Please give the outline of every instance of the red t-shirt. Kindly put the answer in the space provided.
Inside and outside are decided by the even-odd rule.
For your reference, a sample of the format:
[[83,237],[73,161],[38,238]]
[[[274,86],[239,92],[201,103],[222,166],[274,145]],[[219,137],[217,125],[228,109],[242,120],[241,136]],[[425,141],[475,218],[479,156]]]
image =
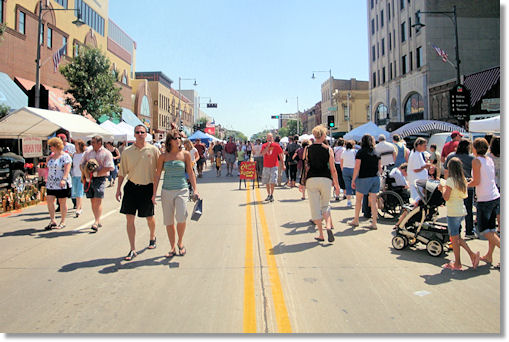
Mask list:
[[[272,142],[269,148],[269,150],[264,156],[263,154],[264,159],[263,164],[264,167],[268,167],[270,168],[278,166],[278,155],[284,152],[278,143]],[[266,148],[269,143],[266,143],[262,145],[262,151]]]
[[196,148],[199,154],[200,158],[204,158],[204,154],[206,149],[205,145],[201,143],[196,143],[194,147]]
[[225,146],[225,152],[229,154],[233,154],[235,153],[237,149],[236,144],[232,142],[228,142]]
[[450,153],[455,151],[459,143],[459,141],[450,141],[444,145],[441,156],[445,158],[450,154]]

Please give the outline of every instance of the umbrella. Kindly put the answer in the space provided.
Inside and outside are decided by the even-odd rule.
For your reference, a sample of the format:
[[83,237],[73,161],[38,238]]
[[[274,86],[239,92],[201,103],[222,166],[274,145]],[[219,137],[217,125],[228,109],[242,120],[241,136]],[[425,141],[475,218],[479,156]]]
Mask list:
[[279,141],[282,143],[288,143],[289,141],[288,137],[284,137]]
[[403,138],[407,136],[414,135],[421,133],[426,133],[433,134],[443,132],[454,132],[452,131],[467,132],[462,127],[446,122],[441,121],[429,120],[417,120],[409,123],[399,128],[391,133],[391,136],[398,134]]

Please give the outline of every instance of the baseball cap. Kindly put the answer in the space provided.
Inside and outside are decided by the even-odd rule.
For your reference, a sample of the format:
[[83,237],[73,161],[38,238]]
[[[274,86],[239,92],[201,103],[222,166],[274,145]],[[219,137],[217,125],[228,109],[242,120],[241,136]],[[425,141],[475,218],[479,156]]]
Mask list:
[[463,135],[458,131],[454,131],[451,133],[451,137],[455,138],[453,137],[460,135],[458,136],[463,137]]
[[67,138],[65,134],[61,133],[56,136],[60,138],[63,140],[67,141]]

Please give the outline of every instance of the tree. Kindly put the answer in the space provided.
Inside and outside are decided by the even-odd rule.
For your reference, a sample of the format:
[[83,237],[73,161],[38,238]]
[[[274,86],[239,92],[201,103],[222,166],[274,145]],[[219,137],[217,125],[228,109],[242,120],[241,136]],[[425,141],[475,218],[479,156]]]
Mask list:
[[226,130],[225,133],[226,133],[226,137],[230,137],[230,136],[234,137],[235,140],[239,140],[246,141],[248,140],[246,136],[241,132],[233,130]]
[[9,114],[10,110],[10,107],[8,105],[2,104],[0,102],[0,119],[4,117]]
[[60,68],[60,71],[67,80],[69,84],[69,88],[66,92],[74,97],[66,99],[66,104],[72,106],[74,113],[82,115],[86,113],[91,114],[96,120],[104,114],[116,119],[120,119],[122,110],[119,104],[122,98],[120,94],[120,88],[115,85],[116,78],[111,71],[111,63],[104,54],[97,48],[85,48],[80,54],[73,59],[72,63],[66,65]]
[[288,134],[287,136],[301,135],[303,131],[302,126],[299,122],[299,133],[297,130],[297,121],[295,120],[291,120],[287,122]]
[[281,138],[286,137],[289,135],[289,128],[287,127],[283,127],[279,129],[278,130],[277,136],[278,134]]

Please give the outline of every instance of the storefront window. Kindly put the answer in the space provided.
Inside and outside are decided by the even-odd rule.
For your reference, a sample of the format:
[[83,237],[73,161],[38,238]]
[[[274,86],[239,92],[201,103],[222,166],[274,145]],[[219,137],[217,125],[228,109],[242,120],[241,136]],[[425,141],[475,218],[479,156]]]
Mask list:
[[417,93],[413,93],[407,100],[404,107],[405,109],[405,122],[411,121],[422,120],[424,117],[424,102],[422,96]]

